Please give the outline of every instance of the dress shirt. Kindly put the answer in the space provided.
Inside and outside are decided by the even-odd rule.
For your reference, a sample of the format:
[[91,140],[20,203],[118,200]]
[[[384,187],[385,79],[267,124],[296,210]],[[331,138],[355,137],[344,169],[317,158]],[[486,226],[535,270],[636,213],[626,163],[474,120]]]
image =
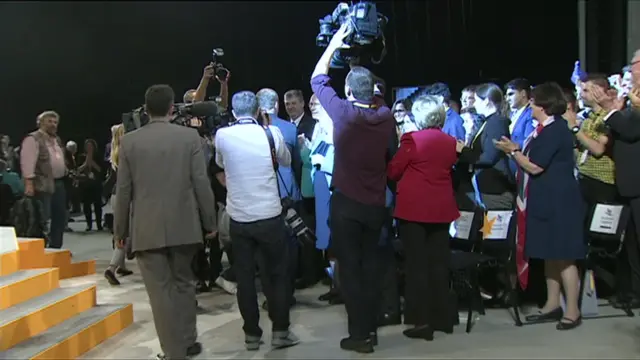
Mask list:
[[[34,137],[32,136],[27,136],[23,141],[21,147],[21,169],[23,177],[27,179],[34,177],[35,168],[38,158],[40,149]],[[63,178],[66,174],[66,167],[64,153],[57,141],[56,137],[47,136],[45,140],[47,145],[47,149],[49,152],[53,178],[58,179]]]
[[304,116],[304,114],[305,116],[304,111],[301,115],[294,119],[291,119],[291,120],[295,125],[297,127],[299,126],[300,122]]
[[[227,188],[227,211],[232,220],[239,222],[252,222],[276,217],[282,213],[282,209],[277,179],[273,166],[268,138],[263,127],[254,120],[249,119],[250,123],[240,123],[218,130],[215,138],[216,162],[225,172]],[[283,166],[291,166],[291,157],[282,134],[277,127],[272,125],[268,126],[273,136],[277,162]],[[247,120],[239,118],[239,122]]]

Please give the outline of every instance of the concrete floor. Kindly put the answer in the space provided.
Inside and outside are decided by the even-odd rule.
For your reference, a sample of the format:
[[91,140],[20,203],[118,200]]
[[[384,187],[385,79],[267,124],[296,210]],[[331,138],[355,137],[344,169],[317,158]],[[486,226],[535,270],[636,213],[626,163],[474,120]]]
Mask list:
[[[242,321],[238,311],[235,297],[218,291],[197,296],[199,302],[207,311],[198,317],[199,340],[206,350],[196,359],[292,359],[401,358],[405,359],[506,358],[541,358],[640,359],[640,327],[636,318],[628,318],[620,312],[605,306],[600,308],[600,318],[586,320],[582,326],[572,331],[562,332],[555,330],[555,324],[528,325],[516,328],[506,310],[488,310],[487,315],[479,317],[471,333],[466,334],[462,325],[451,335],[437,334],[434,342],[406,339],[402,334],[403,326],[385,327],[378,332],[380,345],[371,356],[358,355],[340,350],[338,342],[347,333],[344,306],[327,306],[317,301],[317,296],[326,291],[326,287],[318,287],[299,292],[296,296],[300,304],[292,311],[292,329],[302,340],[301,344],[290,349],[273,351],[266,345],[259,352],[246,352],[243,347]],[[108,233],[83,233],[85,223],[72,223],[76,232],[65,234],[64,247],[72,251],[74,259],[97,259],[97,275],[81,278],[65,280],[64,284],[98,283],[98,303],[134,303],[135,323],[131,326],[83,356],[84,359],[151,359],[160,351],[146,292],[135,262],[128,263],[135,275],[124,278],[120,287],[111,287],[102,276],[111,256],[111,241]],[[265,340],[269,339],[269,323],[266,315],[263,311],[262,327],[265,331]]]

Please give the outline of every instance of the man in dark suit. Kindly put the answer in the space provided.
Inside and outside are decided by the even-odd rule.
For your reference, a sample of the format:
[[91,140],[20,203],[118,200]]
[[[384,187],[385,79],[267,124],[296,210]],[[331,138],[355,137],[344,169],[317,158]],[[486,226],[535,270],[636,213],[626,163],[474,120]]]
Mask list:
[[608,102],[610,112],[605,118],[606,123],[611,131],[614,142],[613,147],[613,159],[616,165],[615,170],[616,184],[620,194],[631,209],[631,216],[628,226],[624,243],[624,250],[627,254],[628,268],[623,277],[626,283],[619,285],[628,287],[628,299],[624,300],[629,302],[634,307],[640,306],[640,174],[640,170],[637,166],[637,160],[640,156],[640,113],[638,109],[640,105],[640,50],[637,50],[631,64],[634,87],[628,95],[631,106],[623,110],[626,98],[608,95],[601,89],[595,86],[590,89],[597,99],[613,98]]
[[124,136],[120,146],[114,226],[114,235],[119,247],[124,246],[124,240],[131,236],[132,242],[131,247],[136,256],[149,298],[157,334],[164,354],[158,358],[180,359],[201,353],[201,344],[197,343],[195,286],[192,281],[194,277],[191,267],[192,260],[203,239],[202,228],[206,230],[208,238],[213,238],[216,229],[215,202],[210,186],[198,133],[192,129],[169,123],[174,101],[174,91],[167,85],[154,85],[147,90],[145,96],[145,106],[151,120],[147,125]]
[[284,96],[286,111],[290,119],[290,121],[296,125],[298,135],[303,135],[310,141],[312,136],[316,121],[309,115],[305,113],[304,109],[305,103],[302,91],[295,89],[286,92]]

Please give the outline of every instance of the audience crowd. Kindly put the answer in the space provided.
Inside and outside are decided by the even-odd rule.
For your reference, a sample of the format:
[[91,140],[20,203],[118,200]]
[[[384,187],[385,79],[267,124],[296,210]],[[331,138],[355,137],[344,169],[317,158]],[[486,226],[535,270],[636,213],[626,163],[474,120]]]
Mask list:
[[[339,30],[320,59],[310,79],[313,93],[308,100],[300,90],[289,90],[281,97],[272,89],[239,92],[229,98],[226,78],[216,77],[214,64],[207,66],[197,89],[186,91],[184,102],[204,101],[210,80],[216,78],[222,87],[218,106],[225,110],[230,102],[234,123],[197,137],[175,130],[170,122],[174,93],[168,86],[152,86],[145,97],[150,123],[128,135],[121,123],[111,127],[111,143],[102,151],[94,139],[63,143],[57,132],[61,117],[53,110],[37,115],[36,129],[14,145],[6,134],[0,137],[1,222],[15,227],[19,236],[34,236],[29,232],[38,225],[50,248],[62,248],[64,233],[75,216],[83,214],[87,231],[112,231],[114,255],[104,275],[112,286],[120,285],[119,277],[131,274],[125,259],[137,258],[149,295],[159,336],[166,358],[183,358],[201,352],[194,321],[159,314],[162,309],[171,309],[161,297],[155,254],[193,259],[187,275],[179,268],[168,286],[208,293],[214,286],[237,296],[244,323],[246,349],[258,350],[262,338],[255,285],[256,275],[261,279],[266,300],[262,305],[273,322],[272,344],[276,349],[295,345],[300,341],[289,329],[289,309],[296,304],[295,291],[323,283],[330,288],[319,300],[346,306],[349,336],[340,342],[342,349],[365,353],[374,352],[379,326],[407,323],[404,336],[432,341],[435,330],[451,334],[458,321],[458,304],[465,303],[456,290],[451,253],[456,240],[489,239],[501,224],[512,229],[503,239],[513,251],[513,270],[507,275],[484,273],[479,286],[482,298],[510,307],[516,302],[513,289],[527,290],[529,284],[529,261],[534,258],[544,262],[546,300],[539,311],[526,317],[529,322],[555,321],[557,330],[569,330],[581,326],[581,268],[587,256],[601,206],[620,207],[628,216],[609,214],[625,234],[616,266],[615,296],[609,300],[616,309],[640,308],[640,176],[635,163],[640,151],[640,50],[620,75],[585,74],[577,63],[572,76],[575,89],[563,89],[555,83],[532,84],[520,77],[501,86],[491,83],[465,86],[458,105],[444,82],[424,87],[387,107],[385,82],[363,67],[351,67],[342,97],[331,87],[328,71],[331,57],[342,45],[343,29]],[[157,173],[174,185],[181,198],[160,194],[167,186],[150,186],[145,167],[161,161],[148,154],[172,151],[186,178]],[[160,209],[152,210],[155,192],[182,213],[181,229],[194,223],[193,238],[177,244],[169,238],[183,236]],[[288,221],[291,211],[298,214],[315,241],[309,241]],[[197,302],[187,297],[175,302],[189,317]],[[142,225],[164,220],[167,233],[142,229]],[[42,216],[23,213],[25,201],[33,203]],[[479,227],[466,215],[483,213]],[[116,213],[102,214],[106,203]],[[174,250],[192,244],[194,251]],[[196,224],[185,216],[190,214],[200,219]],[[225,253],[229,266],[222,266]]]

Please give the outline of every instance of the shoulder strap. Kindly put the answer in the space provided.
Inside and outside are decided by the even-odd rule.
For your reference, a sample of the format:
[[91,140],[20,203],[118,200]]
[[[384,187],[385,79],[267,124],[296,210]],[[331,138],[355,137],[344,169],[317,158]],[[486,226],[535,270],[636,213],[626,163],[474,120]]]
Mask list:
[[282,198],[282,195],[280,191],[280,186],[278,183],[278,177],[280,174],[278,170],[279,166],[276,156],[275,142],[271,131],[268,125],[264,125],[262,126],[267,137],[270,149],[270,154],[274,171],[276,175],[276,184],[278,191],[279,197]]

